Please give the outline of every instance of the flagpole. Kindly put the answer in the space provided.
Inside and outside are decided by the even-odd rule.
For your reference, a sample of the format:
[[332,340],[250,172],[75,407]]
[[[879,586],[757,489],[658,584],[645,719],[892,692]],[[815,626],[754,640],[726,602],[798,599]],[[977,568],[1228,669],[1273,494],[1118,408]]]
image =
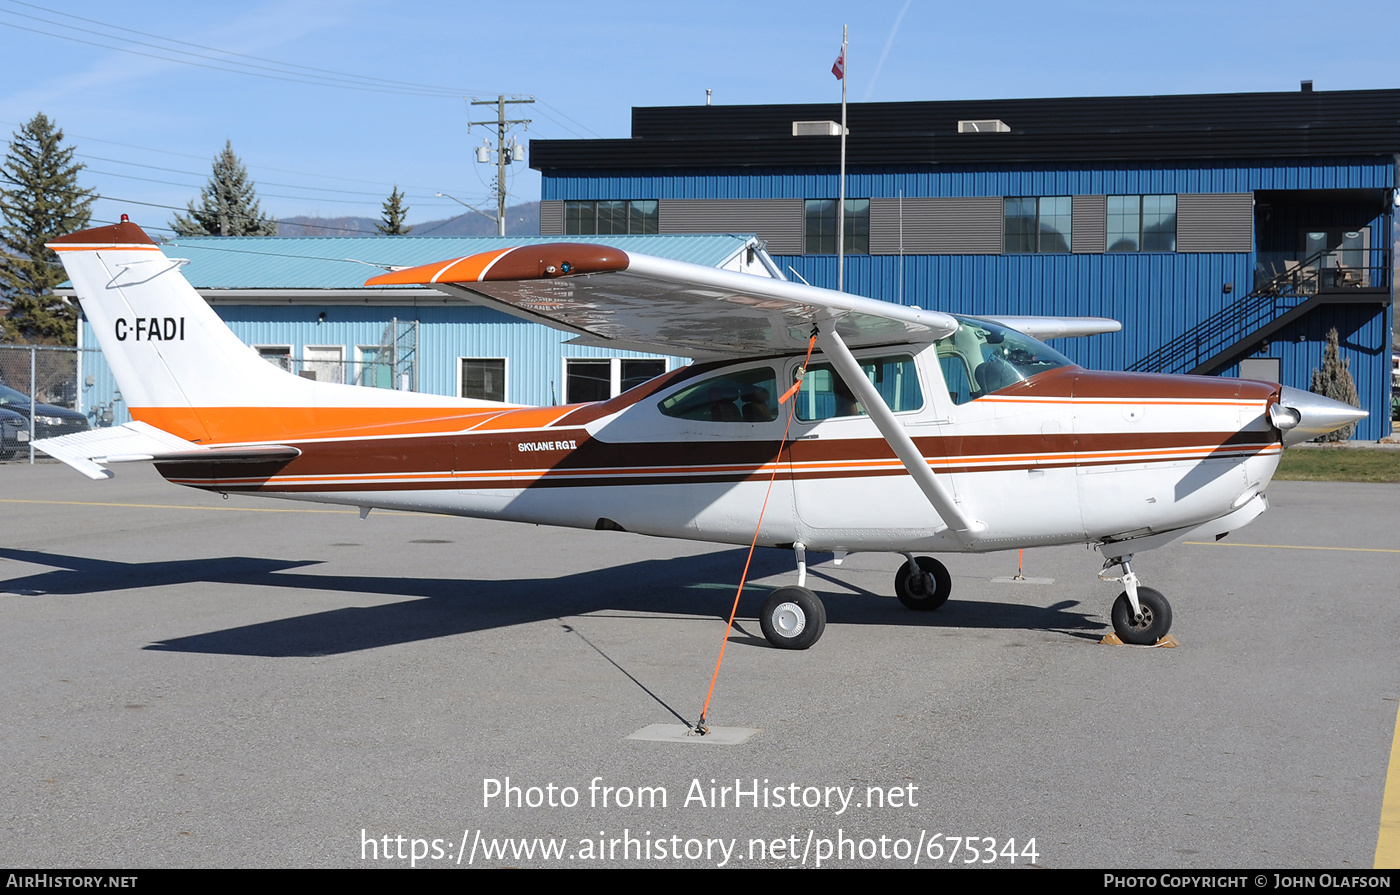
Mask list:
[[844,291],[844,209],[846,185],[845,177],[847,118],[847,26],[843,24],[843,36],[841,52],[842,72],[841,131],[839,189],[837,224],[838,286],[838,291]]

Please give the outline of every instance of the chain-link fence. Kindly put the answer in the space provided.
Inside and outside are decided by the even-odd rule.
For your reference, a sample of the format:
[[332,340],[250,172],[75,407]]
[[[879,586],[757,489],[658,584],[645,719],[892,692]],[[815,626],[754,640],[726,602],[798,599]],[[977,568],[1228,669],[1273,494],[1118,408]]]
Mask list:
[[303,345],[298,356],[291,346],[260,346],[255,349],[263,359],[293,374],[323,382],[408,391],[416,391],[419,387],[417,358],[419,339],[418,321],[392,319],[385,328],[378,345],[360,345],[353,360],[347,357],[344,346]]
[[318,355],[297,357],[289,354],[270,353],[264,350],[259,352],[263,359],[282,369],[307,379],[338,384],[349,384],[370,387],[408,389],[402,380],[407,373],[397,377],[394,363],[368,360],[348,361],[337,355]]
[[32,449],[32,440],[62,435],[90,428],[119,424],[129,419],[114,380],[99,351],[57,347],[29,346],[0,346],[0,462],[31,462],[46,456]]
[[[40,346],[0,346],[0,462],[32,462],[47,456],[32,449],[31,441],[88,429],[120,425],[132,420],[114,377],[99,350]],[[418,329],[416,321],[394,320],[385,329],[379,347],[361,347],[358,360],[346,360],[343,349],[318,349],[307,345],[300,356],[267,348],[257,349],[265,360],[299,376],[325,382],[410,391],[418,389],[417,368]]]

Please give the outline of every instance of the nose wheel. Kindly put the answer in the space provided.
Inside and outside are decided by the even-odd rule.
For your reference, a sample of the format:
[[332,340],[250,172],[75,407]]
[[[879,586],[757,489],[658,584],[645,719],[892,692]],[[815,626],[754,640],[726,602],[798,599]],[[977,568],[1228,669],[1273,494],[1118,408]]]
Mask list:
[[1153,645],[1170,631],[1172,620],[1172,612],[1169,602],[1158,590],[1140,586],[1136,589],[1140,612],[1134,613],[1128,592],[1121,593],[1112,607],[1111,617],[1114,630],[1123,642],[1136,645]]
[[[1162,593],[1152,588],[1140,586],[1131,566],[1131,555],[1107,558],[1099,576],[1101,580],[1121,581],[1127,589],[1117,597],[1111,611],[1111,620],[1117,637],[1125,643],[1136,645],[1155,645],[1169,632],[1172,622],[1171,606]],[[1122,569],[1122,575],[1112,576],[1109,571],[1115,564]]]

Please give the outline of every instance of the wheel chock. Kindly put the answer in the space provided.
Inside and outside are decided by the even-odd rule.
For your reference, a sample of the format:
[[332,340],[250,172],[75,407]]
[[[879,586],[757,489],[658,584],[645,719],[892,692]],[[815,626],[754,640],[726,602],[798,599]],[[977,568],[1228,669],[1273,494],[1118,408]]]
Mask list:
[[1179,646],[1179,642],[1173,635],[1168,634],[1159,639],[1155,644],[1147,645],[1132,645],[1124,643],[1115,632],[1110,632],[1098,642],[1102,645],[1135,646],[1139,648],[1173,648]]

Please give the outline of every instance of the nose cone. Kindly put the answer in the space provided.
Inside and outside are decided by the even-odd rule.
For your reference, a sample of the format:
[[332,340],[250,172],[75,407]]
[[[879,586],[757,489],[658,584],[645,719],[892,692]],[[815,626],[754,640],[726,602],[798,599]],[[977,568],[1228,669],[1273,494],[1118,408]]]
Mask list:
[[1311,440],[1365,418],[1369,413],[1352,406],[1317,394],[1285,386],[1281,390],[1279,402],[1270,407],[1270,419],[1282,434],[1282,442],[1285,447]]

